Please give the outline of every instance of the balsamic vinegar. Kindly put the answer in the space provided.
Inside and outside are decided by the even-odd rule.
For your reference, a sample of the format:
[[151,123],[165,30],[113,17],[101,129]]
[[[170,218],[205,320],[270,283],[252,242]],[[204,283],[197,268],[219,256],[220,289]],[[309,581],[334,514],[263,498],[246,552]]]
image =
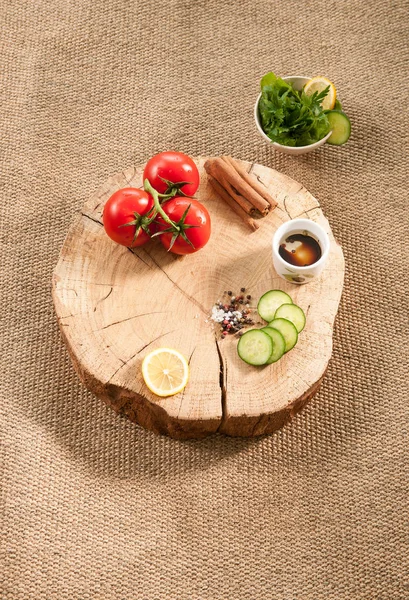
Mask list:
[[313,237],[304,233],[299,233],[288,236],[279,246],[279,255],[289,264],[300,267],[309,266],[315,263],[320,259],[322,254],[320,245]]

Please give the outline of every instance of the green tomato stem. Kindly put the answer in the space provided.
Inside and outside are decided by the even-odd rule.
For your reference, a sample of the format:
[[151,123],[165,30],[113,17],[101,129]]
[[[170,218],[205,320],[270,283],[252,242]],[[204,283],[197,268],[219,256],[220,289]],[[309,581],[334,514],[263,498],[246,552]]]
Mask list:
[[154,204],[156,211],[155,217],[158,212],[160,214],[164,221],[173,227],[179,230],[179,228],[176,223],[169,218],[164,211],[161,206],[159,200],[159,196],[163,197],[166,195],[159,194],[151,185],[148,179],[144,179],[144,187],[145,191],[149,193],[152,197],[154,201]]

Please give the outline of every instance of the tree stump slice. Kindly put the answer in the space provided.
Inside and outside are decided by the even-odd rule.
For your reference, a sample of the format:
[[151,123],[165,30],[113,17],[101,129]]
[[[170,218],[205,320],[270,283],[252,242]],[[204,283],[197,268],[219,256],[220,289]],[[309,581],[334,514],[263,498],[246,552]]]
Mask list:
[[[272,432],[285,424],[318,390],[331,356],[333,327],[343,287],[344,261],[342,249],[336,242],[318,202],[303,186],[277,171],[258,164],[242,163],[248,171],[254,174],[278,202],[277,208],[259,222],[260,228],[253,233],[213,191],[203,167],[206,157],[196,160],[201,177],[198,198],[206,204],[212,219],[212,236],[206,247],[193,255],[180,257],[166,252],[157,240],[133,251],[116,244],[107,237],[101,223],[104,204],[114,191],[123,187],[141,187],[143,167],[132,167],[111,177],[88,201],[69,229],[53,277],[53,298],[60,329],[77,373],[87,388],[116,411],[154,432],[181,439],[200,437],[216,432],[237,436],[255,436]],[[277,288],[286,291],[307,313],[307,323],[295,348],[276,363],[267,367],[251,367],[240,360],[237,354],[237,336],[228,336],[221,341],[218,326],[208,319],[213,305],[228,290],[238,293],[244,286],[255,302],[266,291]],[[303,216],[325,227],[332,242],[327,264],[321,276],[309,284],[297,286],[278,277],[273,268],[271,246],[273,233],[284,221]],[[141,363],[147,353],[161,346],[176,348],[188,358],[190,365],[190,380],[184,391],[176,396],[164,398],[155,397],[145,386],[141,373]]]

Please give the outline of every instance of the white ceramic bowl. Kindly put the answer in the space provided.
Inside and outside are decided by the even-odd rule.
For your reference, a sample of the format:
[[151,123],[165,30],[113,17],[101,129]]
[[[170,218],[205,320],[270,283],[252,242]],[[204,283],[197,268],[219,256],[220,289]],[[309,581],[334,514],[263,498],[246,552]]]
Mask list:
[[[330,132],[323,138],[317,142],[306,146],[301,146],[295,147],[282,145],[271,141],[271,140],[262,129],[259,117],[258,105],[261,97],[261,92],[257,98],[254,109],[254,115],[256,126],[260,134],[274,149],[286,154],[297,155],[305,154],[311,152],[324,144],[332,133]],[[289,76],[281,78],[291,83],[296,90],[301,90],[303,86],[312,78],[304,76]]]

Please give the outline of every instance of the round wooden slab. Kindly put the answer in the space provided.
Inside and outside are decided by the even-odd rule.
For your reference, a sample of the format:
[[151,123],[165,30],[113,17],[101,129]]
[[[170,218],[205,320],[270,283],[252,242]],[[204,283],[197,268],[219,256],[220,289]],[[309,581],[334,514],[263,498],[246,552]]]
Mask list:
[[[166,252],[158,241],[132,251],[111,241],[102,227],[103,204],[118,188],[142,186],[142,168],[130,168],[110,178],[89,200],[70,228],[53,276],[53,297],[60,328],[77,372],[87,388],[121,414],[151,430],[177,438],[201,437],[217,431],[230,435],[253,436],[271,432],[284,425],[317,391],[331,357],[333,324],[343,288],[344,264],[342,249],[335,241],[317,200],[300,184],[272,169],[257,164],[241,163],[266,186],[278,203],[277,208],[259,222],[261,227],[253,233],[212,190],[203,167],[205,157],[196,160],[202,179],[197,197],[206,204],[212,219],[212,236],[206,247],[193,255],[180,257]],[[220,342],[220,333],[209,317],[213,305],[227,289],[237,293],[243,286],[255,301],[266,291],[277,288],[287,291],[306,313],[307,323],[295,348],[275,364],[265,367],[251,367],[240,360],[237,354],[237,338],[232,335]],[[272,265],[271,242],[276,228],[285,221],[297,217],[306,217],[321,224],[330,235],[331,247],[328,263],[321,277],[306,285],[298,286],[277,277]],[[141,364],[145,355],[157,347],[172,347],[183,353],[190,361],[190,380],[183,393],[167,398],[156,397],[145,386],[141,373]]]

